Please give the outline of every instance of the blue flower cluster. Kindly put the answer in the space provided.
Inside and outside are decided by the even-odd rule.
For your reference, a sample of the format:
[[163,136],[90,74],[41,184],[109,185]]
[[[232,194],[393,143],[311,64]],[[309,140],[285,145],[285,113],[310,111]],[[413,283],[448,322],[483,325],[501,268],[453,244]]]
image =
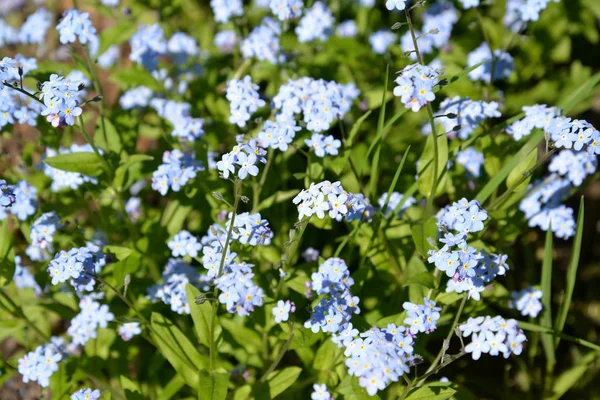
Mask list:
[[481,80],[488,83],[492,81],[500,80],[508,78],[515,68],[513,56],[499,49],[494,50],[493,56],[491,51],[487,43],[483,43],[477,48],[468,54],[467,59],[467,66],[470,67],[485,61],[487,62],[471,71],[468,75],[471,80],[476,81]]
[[273,14],[276,15],[279,20],[284,21],[295,18],[299,17],[302,13],[303,3],[301,0],[270,0],[269,6]]
[[[494,101],[488,102],[477,100],[472,100],[467,97],[461,98],[459,95],[454,97],[445,99],[440,105],[440,108],[436,116],[436,121],[443,126],[449,138],[454,138],[457,136],[462,140],[468,139],[475,130],[484,122],[488,119],[501,117],[501,113],[498,109],[500,104]],[[424,124],[423,131],[428,134],[432,132],[430,124]],[[449,118],[447,114],[454,114],[456,118]]]
[[569,196],[569,192],[572,187],[568,179],[561,178],[558,174],[555,173],[535,182],[531,185],[527,196],[523,199],[519,205],[519,209],[523,211],[530,227],[538,227],[546,232],[550,227],[557,237],[565,239],[572,237],[575,233],[576,222],[573,216],[573,209],[562,204],[562,200]]
[[[3,212],[4,209],[9,208],[16,202],[16,197],[14,191],[14,187],[7,185],[6,180],[0,180],[0,206],[2,207],[0,212]],[[3,219],[5,218],[0,218]]]
[[336,35],[340,37],[353,38],[357,36],[358,32],[358,28],[354,20],[349,20],[339,24],[336,28]]
[[111,67],[116,64],[119,59],[121,55],[121,51],[118,45],[111,45],[103,54],[99,56],[97,62],[100,67],[107,69]]
[[506,129],[506,133],[512,136],[516,140],[520,140],[522,137],[529,136],[534,128],[546,130],[553,119],[561,115],[561,110],[556,107],[549,107],[544,104],[537,104],[532,106],[524,106],[522,109],[525,114],[524,117],[514,122]]
[[459,1],[464,9],[468,9],[473,8],[479,6],[479,1],[481,0],[459,0]]
[[163,283],[156,284],[147,289],[147,294],[149,299],[154,302],[161,300],[165,304],[170,306],[171,310],[179,314],[190,314],[190,306],[188,302],[185,288],[188,283],[202,291],[207,291],[211,288],[207,283],[211,280],[205,275],[200,275],[195,268],[184,262],[182,259],[170,258],[162,274]]
[[0,47],[3,47],[7,45],[28,44],[44,44],[48,30],[52,24],[53,20],[53,15],[46,8],[40,7],[26,18],[19,30],[7,25],[3,19],[0,19]]
[[39,261],[48,260],[54,252],[53,241],[53,235],[62,227],[60,220],[55,211],[50,211],[52,212],[45,213],[35,220],[30,229],[30,238],[31,242],[26,251],[27,256],[33,261]]
[[341,221],[344,216],[349,220],[369,220],[374,214],[374,208],[366,198],[361,194],[355,195],[344,190],[339,181],[336,182],[324,181],[317,184],[311,183],[309,189],[303,190],[293,199],[293,203],[297,205],[300,221],[305,217],[310,217],[314,215],[321,219],[325,218],[325,212],[328,212],[329,217]]
[[105,304],[101,304],[96,300],[102,297],[102,293],[98,294],[91,294],[80,299],[79,305],[81,311],[71,320],[71,324],[67,330],[67,335],[72,338],[72,343],[76,345],[84,346],[89,340],[97,338],[98,329],[107,327],[109,322],[114,321],[114,314],[110,312],[109,307]]
[[194,159],[192,155],[186,154],[177,149],[164,152],[163,157],[163,164],[160,165],[157,170],[153,172],[152,179],[152,188],[164,196],[168,192],[169,188],[174,191],[177,192],[191,180],[196,177],[198,171],[204,171],[204,167],[200,161]]
[[358,336],[358,331],[350,332],[344,344],[345,348],[344,354],[347,358],[345,362],[349,375],[358,377],[359,385],[367,390],[368,395],[374,396],[379,390],[383,390],[392,382],[397,382],[401,376],[409,372],[409,364],[414,351],[413,347],[414,337],[402,326],[398,327],[392,323],[385,328],[381,329],[374,327]]
[[[74,393],[70,396],[70,400],[96,400],[100,398],[101,393],[99,389],[94,390],[90,388],[83,388],[85,389],[81,389]],[[105,0],[103,1],[107,1],[109,0]]]
[[58,371],[59,367],[58,363],[63,359],[63,356],[57,347],[52,343],[43,346],[39,346],[33,351],[28,353],[18,360],[18,372],[22,375],[23,383],[36,382],[44,388],[49,386],[50,382],[50,378],[54,372]]
[[311,247],[308,247],[303,253],[302,251],[302,256],[306,262],[317,262],[320,254],[319,250],[315,249]]
[[600,154],[600,132],[593,127],[589,122],[582,120],[572,120],[571,118],[558,116],[550,121],[545,131],[547,136],[553,143],[555,147],[560,148],[573,149],[576,151],[586,151],[591,155],[596,155]]
[[234,50],[238,41],[235,31],[231,30],[223,30],[215,34],[214,43],[215,46],[220,49],[223,54],[231,54]]
[[210,5],[215,15],[215,21],[222,23],[228,22],[232,17],[241,16],[243,15],[243,5],[241,0],[211,0]]
[[127,341],[131,340],[134,336],[141,334],[142,330],[139,323],[135,322],[130,322],[132,323],[125,323],[121,325],[118,331],[119,336],[123,339],[121,340]]
[[260,25],[254,28],[247,37],[242,41],[241,48],[242,55],[246,59],[255,58],[261,61],[267,61],[272,64],[277,65],[286,58],[281,54],[280,47],[280,41],[281,29],[278,23],[271,18],[265,17]]
[[[152,108],[154,108],[159,116],[166,119],[173,127],[172,136],[190,142],[192,142],[204,135],[204,120],[200,118],[195,118],[191,116],[191,104],[184,102],[180,102],[158,98],[152,98],[149,103]],[[148,101],[144,98],[138,100],[137,105],[134,101],[135,106],[144,104]],[[136,92],[131,94],[153,95],[152,93],[144,90],[142,93]]]
[[310,9],[307,9],[295,30],[299,42],[302,43],[311,42],[317,40],[326,41],[333,32],[333,27],[334,19],[333,15],[326,5],[320,1],[316,1]]
[[[378,201],[381,210],[385,205],[386,201],[388,202],[387,207],[383,212],[386,219],[396,210],[396,209],[404,199],[404,195],[398,192],[393,191],[389,199],[387,193],[382,194]],[[400,218],[402,217],[403,211],[415,204],[416,200],[413,196],[409,196],[403,203],[398,212],[397,217]]]
[[246,75],[242,80],[232,79],[227,82],[226,97],[230,102],[230,109],[231,115],[229,119],[230,123],[236,124],[240,127],[245,127],[252,114],[265,105],[265,101],[260,98],[258,91],[259,86],[253,83],[250,76]]
[[360,92],[353,83],[344,85],[331,81],[304,77],[297,80],[289,80],[287,84],[281,86],[278,93],[273,99],[273,107],[281,113],[293,118],[297,114],[303,113],[303,119],[308,130],[317,133],[328,130],[335,119],[341,119],[350,109],[354,100],[359,96]]
[[392,45],[396,40],[396,36],[394,33],[387,30],[378,30],[370,35],[368,40],[372,50],[374,52],[377,54],[385,54],[390,45]]
[[341,145],[341,141],[335,138],[331,135],[325,135],[314,133],[310,139],[305,139],[305,144],[314,150],[315,155],[322,158],[326,155],[331,155],[335,156],[339,154],[339,149]]
[[45,107],[40,114],[46,116],[47,121],[51,123],[53,127],[65,126],[67,125],[71,126],[75,124],[75,118],[81,115],[82,110],[79,106],[81,103],[79,99],[85,86],[82,82],[52,74],[49,81],[42,83],[42,92],[39,98],[43,99]]
[[536,318],[542,309],[542,304],[540,300],[543,296],[543,292],[532,287],[519,291],[511,291],[511,298],[510,307],[519,310],[523,316],[529,316],[533,318]]
[[274,317],[274,321],[277,323],[286,322],[289,318],[289,312],[295,312],[296,308],[294,303],[288,300],[284,302],[283,300],[279,300],[276,306],[272,308],[272,313]]
[[561,0],[507,0],[506,5],[506,12],[503,21],[504,25],[515,32],[519,31],[527,22],[532,22],[538,20],[541,12],[547,7],[550,2],[555,2],[557,3]]
[[20,80],[19,69],[19,65],[22,69],[24,77],[30,72],[37,69],[37,61],[33,58],[26,58],[18,53],[14,58],[4,57],[0,62],[0,129],[7,125],[16,123],[36,126],[36,117],[40,114],[43,109],[43,105],[18,91],[5,88],[4,83],[11,85]]
[[350,290],[355,281],[350,277],[350,273],[344,260],[339,258],[329,258],[317,268],[319,270],[311,275],[311,289],[318,295],[325,295],[314,308],[312,313],[310,319],[305,322],[304,327],[315,333],[321,331],[325,332],[338,333],[347,328],[353,314],[360,314],[360,309],[358,306],[359,298],[351,295]]
[[479,178],[481,173],[481,168],[484,163],[484,154],[478,151],[471,147],[457,153],[456,160],[458,164],[462,166],[465,170],[467,178],[470,179]]
[[74,43],[78,40],[83,45],[89,44],[90,53],[94,55],[97,53],[99,45],[99,39],[96,33],[96,29],[93,25],[87,12],[80,12],[75,9],[71,9],[64,12],[62,18],[56,28],[59,32],[60,36],[60,43],[65,44]]
[[393,91],[394,96],[400,97],[401,101],[406,108],[410,108],[413,112],[418,112],[424,106],[435,99],[435,95],[433,91],[434,87],[437,83],[439,75],[437,71],[430,67],[419,64],[407,65],[402,71],[398,71],[398,77],[394,80],[397,84]]
[[73,248],[69,252],[61,251],[55,255],[55,257],[48,265],[47,270],[52,280],[53,285],[65,282],[70,279],[71,285],[78,291],[93,291],[95,283],[93,276],[105,263],[105,259],[103,254],[94,249],[93,245],[89,247]]
[[[212,279],[217,288],[221,291],[219,298],[220,304],[225,304],[229,313],[237,313],[241,316],[245,316],[252,312],[256,306],[262,306],[265,295],[263,290],[252,282],[253,274],[252,269],[253,265],[244,262],[236,263],[237,253],[231,251],[231,247],[228,248],[225,257],[223,257],[223,245],[227,239],[227,232],[218,224],[213,224],[206,235],[201,239],[203,255],[202,260],[203,267],[207,270],[207,278]],[[244,228],[247,222],[254,225],[263,225],[264,229],[268,229],[266,220],[262,220],[259,214],[241,214],[242,221]],[[237,233],[237,241],[250,243],[251,239],[247,242]],[[231,216],[226,226],[228,230],[232,223]],[[238,224],[236,216],[234,227]],[[262,237],[256,243],[261,244]],[[220,272],[222,260],[224,265]]]
[[281,151],[286,151],[294,139],[297,132],[301,130],[302,128],[296,124],[296,121],[294,117],[284,113],[276,114],[275,121],[266,120],[263,128],[259,133],[257,137],[258,143],[260,147],[277,149]]
[[130,89],[124,92],[119,99],[119,103],[121,107],[125,110],[129,110],[137,108],[143,108],[149,105],[153,95],[153,91],[145,86],[138,86],[138,87]]
[[[416,30],[415,33],[420,53],[425,54],[433,53],[434,49],[440,49],[444,47],[448,44],[454,24],[458,21],[458,14],[456,8],[449,2],[441,2],[431,4],[422,15],[423,25],[422,31]],[[409,56],[411,60],[416,61],[417,57],[411,32],[409,29],[401,38],[401,47],[404,52],[410,52]]]
[[596,172],[597,166],[597,157],[583,152],[576,152],[569,150],[563,150],[556,154],[552,159],[548,167],[549,172],[554,172],[567,179],[575,187],[581,186],[585,178]]
[[166,54],[167,48],[167,44],[164,33],[160,25],[156,23],[152,25],[140,25],[137,32],[132,36],[129,42],[131,47],[131,52],[129,56],[130,60],[140,64],[150,71],[155,70],[158,64],[158,56]]
[[406,325],[406,329],[411,335],[415,335],[418,333],[430,333],[436,330],[437,327],[436,322],[440,317],[441,308],[436,306],[435,302],[424,297],[424,304],[416,304],[408,302],[403,302],[403,307],[407,312],[407,318],[403,321]]
[[[51,190],[54,192],[58,192],[66,188],[69,188],[75,190],[85,183],[98,184],[97,178],[85,175],[75,172],[69,172],[57,169],[43,162],[41,166],[44,174],[52,179]],[[61,147],[58,151],[48,148],[46,149],[45,158],[53,157],[59,154],[67,154],[79,152],[93,152],[92,148],[89,144],[81,145],[73,144],[67,149]],[[102,150],[98,151],[102,154]]]
[[327,388],[326,384],[314,384],[313,387],[313,391],[311,394],[311,400],[329,400],[333,399],[333,398],[327,389]]
[[465,346],[465,351],[471,354],[473,360],[478,360],[482,354],[488,354],[494,356],[501,354],[507,359],[512,353],[518,355],[522,353],[523,344],[527,339],[523,332],[518,326],[518,322],[513,319],[506,320],[499,316],[494,317],[486,316],[482,317],[469,318],[468,321],[459,326],[462,337],[467,337],[471,336],[471,342]]
[[[251,214],[247,212],[236,215],[233,232],[232,233],[232,238],[240,243],[244,245],[247,244],[253,246],[262,245],[269,246],[274,235],[269,226],[269,222],[261,217],[260,213]],[[228,228],[231,224],[232,215],[230,214],[226,225]]]
[[21,264],[21,256],[14,256],[15,267],[15,271],[13,277],[13,282],[17,288],[32,288],[37,296],[42,293],[42,291],[39,285],[36,281],[33,275],[27,267]]
[[[509,268],[506,263],[507,255],[488,254],[485,250],[478,251],[474,248],[469,246],[466,240],[468,234],[481,231],[484,227],[483,222],[488,219],[487,212],[481,208],[477,201],[468,201],[464,198],[441,210],[438,216],[438,226],[445,234],[441,241],[444,245],[441,249],[429,251],[428,262],[433,263],[440,270],[446,273],[450,279],[447,284],[446,292],[468,293],[468,297],[479,301],[481,292],[485,289],[486,285],[499,275],[504,275]],[[448,232],[452,229],[455,233]]]
[[199,252],[202,248],[202,244],[198,242],[198,239],[189,232],[185,230],[181,230],[174,236],[172,240],[168,242],[168,246],[172,253],[172,257],[182,257],[188,255],[193,258],[197,257]]
[[266,159],[264,156],[267,151],[260,147],[255,139],[251,139],[246,143],[238,143],[230,152],[223,155],[220,161],[217,162],[217,169],[221,172],[224,179],[228,179],[230,174],[236,174],[242,180],[248,177],[248,175],[257,176],[259,171],[257,163],[261,163],[266,164]]

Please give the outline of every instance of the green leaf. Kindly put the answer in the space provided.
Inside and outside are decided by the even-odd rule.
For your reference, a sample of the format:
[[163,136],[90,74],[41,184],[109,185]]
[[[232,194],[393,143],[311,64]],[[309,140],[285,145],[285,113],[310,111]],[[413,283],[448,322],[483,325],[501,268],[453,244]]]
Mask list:
[[456,391],[448,386],[448,384],[440,383],[433,383],[422,387],[411,390],[405,400],[446,400],[450,398]]
[[588,354],[579,361],[578,364],[563,372],[556,380],[554,384],[552,396],[547,399],[552,400],[557,400],[561,398],[574,386],[579,382],[586,372],[589,372],[590,368],[589,364],[600,356],[599,352],[594,352]]
[[144,86],[154,91],[160,91],[160,85],[152,75],[141,67],[133,66],[132,67],[117,70],[110,75],[109,80],[127,88],[139,86]]
[[267,198],[262,201],[258,207],[257,211],[261,211],[261,210],[270,208],[274,204],[278,204],[288,200],[294,197],[298,194],[299,190],[297,189],[293,189],[291,190],[283,191],[279,191]]
[[220,322],[221,327],[231,334],[235,340],[237,342],[245,348],[248,352],[253,353],[262,345],[262,338],[257,332],[242,325],[243,320],[234,321],[234,320],[223,318]]
[[179,375],[175,375],[166,385],[163,389],[159,396],[157,400],[170,400],[175,397],[175,395],[185,384],[183,378]]
[[302,371],[301,367],[289,367],[276,371],[270,374],[266,382],[261,386],[256,395],[256,399],[260,400],[265,399],[272,399],[283,392],[295,382]]
[[435,282],[434,278],[431,273],[427,272],[421,272],[411,277],[405,282],[403,286],[406,286],[414,284],[418,284],[430,289],[435,288]]
[[124,284],[124,279],[126,275],[135,273],[141,265],[142,262],[140,254],[131,254],[131,255],[116,263],[112,265],[113,277],[116,284],[120,286]]
[[544,138],[544,132],[541,130],[535,130],[526,143],[518,152],[507,161],[501,169],[478,193],[474,199],[477,200],[482,204],[489,198],[504,181],[511,172],[523,159],[535,149]]
[[405,152],[397,169],[391,184],[388,189],[384,204],[382,208],[385,214],[388,207],[389,202],[391,198],[392,193],[396,186],[400,175],[410,150],[411,146],[409,145]]
[[594,75],[588,79],[581,85],[575,89],[569,94],[565,96],[561,96],[562,98],[561,102],[559,102],[558,107],[562,109],[565,114],[569,113],[579,103],[583,101],[587,98],[593,94],[593,90],[600,82],[600,72]]
[[153,160],[152,156],[141,154],[135,154],[133,155],[125,155],[115,173],[114,184],[115,188],[119,191],[126,190],[141,174],[141,162]]
[[198,400],[225,400],[227,396],[229,378],[230,374],[226,372],[218,372],[210,373],[206,371],[200,371],[198,395]]
[[99,49],[98,54],[101,55],[112,45],[118,45],[125,42],[129,40],[131,36],[135,33],[137,29],[137,25],[132,22],[125,20],[120,20],[117,24],[102,30],[99,35],[100,41],[100,45]]
[[157,313],[153,312],[151,318],[151,335],[161,353],[182,377],[187,385],[195,389],[199,388],[199,370],[208,368],[208,360],[198,352],[183,332],[169,320]]
[[[108,118],[104,118],[104,129],[102,119],[101,117],[98,121],[95,129],[94,138],[96,145],[100,147],[106,151],[110,151],[119,154],[122,149],[122,143],[121,138],[117,130],[113,124]],[[106,141],[104,135],[104,131],[106,131]]]
[[122,261],[128,257],[133,253],[133,250],[129,248],[117,246],[109,245],[104,247],[103,251],[106,253],[114,254],[116,258],[118,261]]
[[372,111],[373,110],[369,110],[359,118],[354,124],[352,128],[346,141],[346,147],[351,148],[353,144],[354,139],[356,136],[362,124],[370,115]]
[[377,135],[374,142],[372,142],[376,144],[377,148],[371,164],[371,173],[369,194],[372,196],[376,194],[376,189],[378,178],[379,165],[379,161],[381,149],[381,141],[383,138],[383,131],[385,119],[386,107],[386,94],[388,85],[389,75],[389,64],[387,64],[385,76],[384,81],[384,85],[382,93],[382,101],[378,120],[377,129]]
[[59,154],[55,156],[44,159],[44,162],[49,165],[60,170],[71,172],[77,172],[89,176],[97,176],[102,173],[104,166],[102,159],[93,152],[74,152],[76,153]]
[[211,303],[207,301],[202,304],[196,304],[195,300],[201,293],[198,289],[188,283],[186,286],[186,294],[188,302],[190,306],[190,310],[196,333],[199,340],[205,346],[209,347],[210,343],[210,326],[212,311]]
[[[543,307],[540,318],[540,324],[544,327],[551,328],[552,324],[551,299],[552,261],[553,253],[553,233],[550,225],[546,233],[541,279],[542,301]],[[553,344],[552,335],[544,333],[541,338],[543,347],[546,357],[547,362],[551,365],[554,365],[556,361]]]
[[524,321],[518,321],[519,327],[525,330],[535,332],[545,333],[550,334],[556,338],[560,338],[580,345],[600,352],[600,346],[585,340],[562,333],[551,328],[548,328],[538,325]]
[[411,226],[411,231],[414,244],[417,249],[423,256],[427,256],[429,250],[434,248],[429,242],[429,240],[437,241],[436,240],[438,232],[437,222],[436,224],[437,219],[435,217],[431,217],[425,221],[421,221]]
[[446,176],[446,168],[448,160],[448,140],[446,134],[443,133],[438,135],[437,143],[438,151],[437,174],[437,187],[435,195],[431,193],[433,189],[434,165],[434,149],[433,134],[431,134],[427,137],[425,146],[419,162],[418,183],[418,190],[423,196],[428,197],[432,195],[437,196],[444,187],[443,181]]
[[[560,305],[555,326],[555,331],[562,332],[564,328],[572,299],[577,273],[582,242],[584,218],[584,198],[582,195],[580,202],[580,206],[577,221],[577,227],[572,249],[571,258],[567,271],[565,294]],[[554,346],[557,348],[560,341],[560,337],[556,337]]]
[[12,236],[9,231],[8,226],[8,219],[0,221],[0,288],[6,286],[12,281],[15,271],[14,254],[12,248]]
[[[507,178],[507,188],[512,189],[515,191],[519,191],[527,186],[531,178],[529,171],[537,162],[538,152],[537,147],[528,154],[509,174]],[[527,178],[517,186],[518,182],[525,176],[527,176]]]
[[139,387],[136,383],[130,380],[121,374],[120,378],[121,386],[125,394],[126,400],[144,400],[144,396],[143,396]]

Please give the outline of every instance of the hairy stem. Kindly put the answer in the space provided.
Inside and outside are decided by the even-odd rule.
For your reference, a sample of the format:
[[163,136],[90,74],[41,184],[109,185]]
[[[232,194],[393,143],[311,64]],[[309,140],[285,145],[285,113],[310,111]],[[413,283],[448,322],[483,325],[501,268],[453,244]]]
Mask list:
[[[223,271],[226,255],[231,238],[240,198],[241,198],[241,181],[237,179],[234,185],[234,203],[232,213],[232,217],[225,242],[222,249],[222,255],[218,272],[215,278],[215,280],[219,278]],[[213,374],[215,372],[216,364],[216,352],[217,354],[215,335],[215,330],[216,318],[219,306],[218,299],[218,287],[215,285],[213,292],[212,313],[211,318],[209,348],[210,346],[210,369]]]
[[[430,195],[428,196],[426,208],[426,215],[430,215],[432,211],[434,201],[436,196],[438,181],[438,173],[439,153],[437,139],[438,137],[435,123],[433,110],[431,105],[428,101],[426,107],[431,127],[433,144],[433,170],[432,187]],[[405,9],[405,13],[418,60],[421,65],[425,65],[424,60],[419,50],[417,39],[410,15],[409,9]]]

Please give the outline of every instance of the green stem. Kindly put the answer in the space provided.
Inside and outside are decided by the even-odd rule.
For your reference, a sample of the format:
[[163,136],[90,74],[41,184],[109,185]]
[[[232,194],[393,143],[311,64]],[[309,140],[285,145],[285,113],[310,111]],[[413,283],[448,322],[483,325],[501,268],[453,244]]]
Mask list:
[[274,155],[273,150],[269,147],[267,157],[267,162],[265,167],[261,175],[261,180],[253,185],[253,202],[252,213],[257,213],[260,202],[260,196],[265,183],[268,173],[273,162]]
[[288,350],[293,339],[294,335],[293,323],[290,323],[290,334],[286,342],[279,352],[277,356],[273,362],[265,373],[260,379],[260,383],[264,383],[268,378],[268,377],[275,369],[280,362],[284,355]]
[[452,325],[444,341],[441,349],[436,358],[426,372],[426,374],[434,370],[442,358],[445,353],[450,342],[451,337],[454,333],[454,331],[458,324],[459,319],[461,315],[468,297],[465,293],[462,300]]
[[104,140],[105,143],[108,144],[108,139],[107,134],[104,114],[105,100],[102,87],[99,82],[96,71],[92,64],[89,54],[89,50],[87,46],[84,46],[84,55],[86,63],[87,68],[92,78],[92,82],[96,93],[102,97],[99,105],[100,109],[100,116],[101,128],[103,132]]
[[44,102],[35,96],[31,93],[21,88],[20,88],[13,86],[5,81],[3,81],[4,88],[5,87],[12,89],[21,93],[27,96],[40,103],[40,104],[44,104]]
[[150,328],[150,323],[137,309],[129,299],[125,296],[117,289],[112,285],[102,278],[96,275],[83,272],[87,275],[98,281],[103,285],[111,289],[121,300],[125,302],[128,307],[131,308],[142,322]]
[[[430,215],[432,211],[434,201],[436,196],[438,181],[438,173],[439,153],[437,139],[438,137],[435,123],[433,110],[430,102],[428,102],[426,106],[427,111],[431,127],[433,144],[433,154],[434,158],[433,163],[433,168],[432,187],[430,195],[428,196],[426,208],[426,215]],[[419,63],[425,66],[424,60],[419,50],[418,46],[417,39],[410,15],[409,9],[405,9],[405,13],[416,53]]]
[[[222,274],[229,244],[231,239],[234,224],[237,213],[237,210],[241,196],[241,181],[237,179],[234,185],[234,203],[232,213],[232,219],[228,231],[225,243],[223,244],[222,253],[219,270],[215,278],[216,281]],[[216,366],[216,356],[217,348],[216,350],[215,330],[216,318],[219,306],[218,299],[218,287],[215,285],[213,292],[212,313],[211,318],[209,346],[210,348],[210,369],[214,374]]]
[[109,176],[109,181],[112,182],[113,178],[113,173],[111,168],[106,159],[100,154],[99,150],[87,132],[83,118],[80,113],[79,118],[82,133],[86,141],[92,148],[95,154],[102,160],[107,172]]

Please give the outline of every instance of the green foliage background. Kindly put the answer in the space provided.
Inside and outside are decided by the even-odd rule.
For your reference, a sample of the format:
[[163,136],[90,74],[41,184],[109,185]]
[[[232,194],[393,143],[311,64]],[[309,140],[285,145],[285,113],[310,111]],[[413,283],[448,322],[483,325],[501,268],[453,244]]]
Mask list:
[[[366,108],[355,107],[330,130],[336,137],[345,138],[344,151],[336,158],[306,158],[298,152],[270,153],[273,164],[264,185],[246,185],[242,193],[250,198],[241,211],[259,210],[275,232],[274,245],[240,252],[241,258],[254,262],[257,282],[272,297],[279,277],[278,266],[286,256],[291,268],[277,299],[271,298],[246,319],[220,312],[218,319],[218,374],[209,375],[209,304],[195,305],[197,290],[187,287],[193,315],[176,315],[164,304],[151,304],[145,297],[146,288],[157,281],[170,254],[165,242],[182,228],[202,236],[225,205],[213,196],[214,191],[231,201],[234,189],[214,172],[202,175],[180,192],[162,197],[147,188],[142,193],[145,216],[131,228],[122,219],[121,206],[133,181],[150,176],[160,163],[162,152],[174,145],[167,124],[152,111],[123,111],[116,100],[119,92],[142,84],[160,93],[163,86],[147,72],[125,59],[99,77],[107,97],[107,140],[102,135],[96,111],[85,111],[84,117],[97,145],[105,151],[109,167],[96,157],[56,160],[56,167],[100,176],[100,186],[83,191],[49,192],[49,179],[35,168],[45,147],[82,143],[79,127],[56,130],[39,120],[39,132],[3,131],[0,145],[7,154],[0,167],[1,177],[11,181],[26,179],[40,190],[42,212],[57,210],[70,224],[56,236],[56,250],[83,244],[98,228],[107,233],[114,262],[103,270],[102,277],[121,291],[126,274],[132,276],[126,295],[153,328],[131,342],[121,342],[114,329],[100,329],[98,339],[87,344],[81,357],[71,357],[52,378],[51,397],[59,399],[85,385],[103,389],[105,398],[150,399],[191,398],[272,398],[307,399],[313,383],[325,382],[337,398],[360,399],[369,397],[346,372],[338,349],[324,334],[313,334],[301,326],[309,314],[304,285],[317,265],[303,263],[297,253],[310,245],[321,250],[324,258],[339,254],[350,266],[355,283],[353,294],[360,297],[362,313],[352,321],[361,330],[403,320],[402,301],[418,301],[439,284],[424,256],[436,231],[423,206],[410,207],[402,218],[383,223],[378,215],[373,223],[334,224],[311,221],[300,240],[289,244],[298,213],[290,198],[319,177],[341,181],[348,191],[365,193],[373,202],[390,189],[424,198],[431,189],[427,179],[416,180],[416,163],[433,159],[420,127],[427,122],[426,112],[408,113],[392,93],[394,73],[410,63],[397,45],[384,56],[373,54],[367,40],[368,34],[403,20],[400,14],[388,13],[380,3],[372,10],[358,7],[353,1],[333,0],[329,4],[338,22],[356,17],[359,30],[357,39],[332,37],[325,43],[299,44],[291,30],[282,37],[282,45],[292,60],[281,68],[265,63],[242,61],[239,52],[224,57],[213,45],[214,34],[223,27],[215,23],[207,0],[127,0],[128,16],[90,1],[78,1],[100,24],[101,49],[127,42],[139,24],[159,21],[167,36],[180,29],[197,39],[203,52],[204,74],[195,79],[183,99],[193,105],[192,114],[206,119],[206,139],[197,144],[196,152],[206,162],[206,149],[226,152],[234,145],[236,133],[257,134],[270,112],[264,109],[244,132],[228,123],[229,107],[223,92],[226,79],[248,72],[267,96],[274,96],[286,79],[307,76],[345,83],[356,82]],[[486,209],[512,187],[508,200],[490,211],[489,229],[477,239],[479,248],[509,254],[510,273],[485,292],[481,302],[468,301],[463,315],[498,314],[523,320],[514,310],[507,309],[508,291],[539,284],[551,290],[552,317],[565,315],[564,328],[547,315],[524,326],[530,338],[522,355],[505,361],[491,356],[475,362],[463,358],[429,380],[433,382],[446,375],[452,384],[427,384],[410,399],[533,398],[600,398],[598,348],[600,312],[597,222],[599,187],[594,174],[568,204],[581,211],[580,255],[576,243],[546,237],[542,231],[529,228],[517,205],[527,189],[519,180],[535,163],[543,134],[517,142],[502,132],[504,118],[479,129],[470,142],[485,154],[485,171],[474,187],[469,186],[461,169],[453,167],[440,183],[435,208],[462,197],[479,198]],[[492,49],[511,45],[517,72],[496,88],[461,77],[437,93],[436,106],[443,98],[457,95],[501,101],[506,119],[519,114],[522,106],[538,103],[561,106],[571,116],[586,119],[599,127],[598,109],[600,1],[571,0],[553,4],[518,38],[502,26],[504,0],[481,8],[481,20],[474,11],[462,11],[448,47],[439,55],[449,79],[465,70],[467,54],[488,36]],[[29,239],[28,222],[3,221],[0,236],[1,284],[18,309],[1,299],[0,339],[17,345],[14,350],[3,352],[1,384],[14,378],[16,359],[43,342],[18,313],[19,309],[45,335],[64,333],[65,323],[78,313],[77,300],[69,293],[52,290],[37,298],[31,290],[17,290],[10,282],[12,256],[23,253]],[[436,299],[444,309],[439,331],[417,340],[416,352],[429,361],[436,356],[458,306],[460,295],[439,293]],[[83,59],[59,60],[51,49],[27,83],[46,80],[51,73],[68,73],[73,67],[89,73]],[[295,327],[274,324],[270,310],[278,298],[296,302]],[[119,297],[104,287],[109,306],[120,322],[140,319]],[[260,22],[265,12],[249,5],[239,23],[228,25],[244,36]],[[440,139],[441,165],[466,144]],[[380,398],[395,399],[404,391],[404,381],[392,385]],[[228,375],[240,364],[251,373],[248,382]],[[36,278],[42,287],[49,282],[44,265],[36,265]],[[264,375],[285,345],[287,349],[273,374]],[[414,10],[415,25],[420,28],[422,8]],[[572,339],[556,341],[558,331]],[[399,178],[393,179],[402,159],[403,165]],[[458,343],[452,342],[450,353],[458,351]]]

